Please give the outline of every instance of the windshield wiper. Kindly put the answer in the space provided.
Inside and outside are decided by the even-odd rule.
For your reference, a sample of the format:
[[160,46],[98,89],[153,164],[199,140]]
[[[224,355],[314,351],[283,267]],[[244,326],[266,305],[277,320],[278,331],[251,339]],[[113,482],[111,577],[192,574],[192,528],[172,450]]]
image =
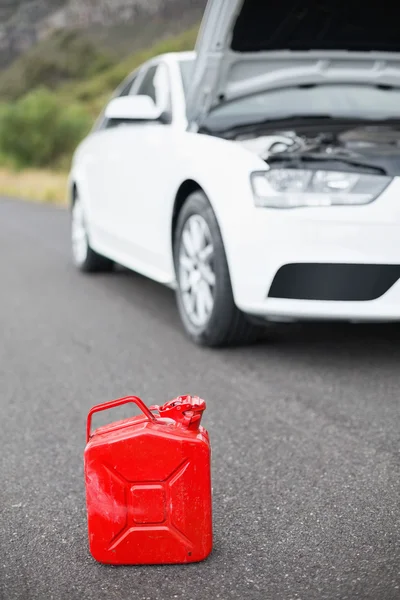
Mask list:
[[297,168],[302,169],[306,163],[319,163],[327,165],[333,162],[337,167],[338,163],[347,167],[353,167],[359,171],[361,169],[368,173],[375,174],[385,175],[387,174],[386,170],[375,163],[372,165],[370,161],[359,158],[355,159],[349,156],[345,152],[341,153],[336,153],[328,156],[311,153],[291,156],[290,153],[283,152],[271,155],[268,158],[268,164],[273,167],[278,165],[281,167],[290,166],[290,168]]
[[294,115],[277,119],[272,118],[250,121],[236,125],[221,129],[205,126],[200,127],[199,132],[214,135],[220,135],[233,136],[237,133],[245,132],[254,128],[266,125],[270,126],[270,125],[279,127],[283,125],[309,121],[314,121],[317,123],[321,121],[325,121],[335,119],[330,115]]
[[261,120],[256,120],[249,122],[222,129],[202,128],[202,132],[217,135],[222,135],[225,137],[235,137],[237,134],[251,132],[256,128],[268,127],[268,129],[281,129],[289,126],[292,127],[301,126],[306,124],[315,125],[319,125],[323,123],[333,123],[338,126],[345,124],[366,125],[395,123],[400,124],[400,119],[388,118],[379,119],[375,118],[357,117],[348,117],[336,116],[328,114],[323,115],[307,114],[294,114],[286,117],[275,119],[270,118]]
[[245,133],[249,130],[251,130],[255,127],[272,126],[278,128],[289,125],[292,126],[301,124],[306,122],[319,124],[321,122],[331,121],[334,120],[340,122],[357,121],[357,119],[351,118],[338,118],[328,114],[324,115],[306,114],[295,114],[286,117],[278,118],[270,118],[259,120],[250,121],[222,129],[214,129],[215,133],[229,136],[233,136],[239,133]]

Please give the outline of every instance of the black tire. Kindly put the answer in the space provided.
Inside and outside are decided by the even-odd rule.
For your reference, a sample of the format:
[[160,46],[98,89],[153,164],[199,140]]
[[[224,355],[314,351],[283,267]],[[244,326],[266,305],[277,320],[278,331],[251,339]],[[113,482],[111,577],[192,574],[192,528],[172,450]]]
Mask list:
[[[199,190],[189,196],[182,208],[178,217],[174,235],[174,257],[177,282],[176,296],[180,317],[186,333],[195,344],[208,347],[223,347],[253,343],[262,337],[263,328],[253,324],[246,317],[236,306],[234,301],[226,256],[218,223],[212,208],[205,194]],[[203,327],[198,327],[193,324],[188,315],[183,302],[182,293],[179,277],[179,257],[185,223],[194,215],[199,215],[205,220],[209,228],[214,249],[213,262],[213,268],[215,276],[214,299],[214,306],[207,322]]]
[[[74,264],[78,270],[84,273],[88,273],[111,272],[114,267],[114,262],[111,260],[97,253],[91,248],[87,231],[82,207],[81,206],[82,216],[82,227],[84,230],[84,234],[86,249],[86,253],[79,258],[72,247],[72,255]],[[78,195],[76,195],[71,211],[71,242],[73,247],[72,239],[73,233],[74,212],[79,207],[80,200]]]

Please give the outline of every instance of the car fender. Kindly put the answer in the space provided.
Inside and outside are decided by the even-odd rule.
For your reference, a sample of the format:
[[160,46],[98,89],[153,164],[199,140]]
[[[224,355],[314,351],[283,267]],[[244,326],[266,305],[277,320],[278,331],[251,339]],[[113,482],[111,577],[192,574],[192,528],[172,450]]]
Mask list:
[[[247,216],[255,210],[254,200],[250,177],[252,172],[266,170],[268,166],[259,156],[251,152],[239,143],[218,138],[207,135],[186,132],[176,140],[179,150],[176,156],[178,166],[174,177],[172,207],[174,207],[179,190],[185,182],[192,181],[204,191],[212,207],[217,219],[225,247],[245,225]],[[172,227],[175,209],[171,209],[171,227]]]

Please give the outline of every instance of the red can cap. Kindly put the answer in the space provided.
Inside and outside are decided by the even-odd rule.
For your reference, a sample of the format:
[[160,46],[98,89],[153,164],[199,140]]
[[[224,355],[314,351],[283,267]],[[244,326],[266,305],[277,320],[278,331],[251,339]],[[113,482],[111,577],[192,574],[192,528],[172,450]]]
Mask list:
[[191,430],[195,430],[199,428],[203,413],[206,408],[206,404],[205,401],[197,396],[183,395],[185,396],[180,396],[166,403],[162,407],[154,406],[150,407],[150,411],[157,411],[160,418],[166,418],[173,419],[178,425]]

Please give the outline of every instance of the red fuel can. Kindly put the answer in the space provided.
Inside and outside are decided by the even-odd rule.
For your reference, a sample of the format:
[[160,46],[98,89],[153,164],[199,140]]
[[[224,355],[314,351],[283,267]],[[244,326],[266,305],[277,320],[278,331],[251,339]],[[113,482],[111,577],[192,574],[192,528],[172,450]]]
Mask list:
[[[201,398],[189,396],[181,396],[161,406],[147,407],[139,397],[131,396],[93,407],[87,417],[87,441],[84,457],[89,544],[91,554],[98,562],[116,565],[165,564],[201,562],[211,553],[212,546],[211,451],[208,433],[200,424],[206,404]],[[144,415],[119,421],[97,429],[91,434],[91,420],[94,413],[116,407],[131,402],[136,404]]]

